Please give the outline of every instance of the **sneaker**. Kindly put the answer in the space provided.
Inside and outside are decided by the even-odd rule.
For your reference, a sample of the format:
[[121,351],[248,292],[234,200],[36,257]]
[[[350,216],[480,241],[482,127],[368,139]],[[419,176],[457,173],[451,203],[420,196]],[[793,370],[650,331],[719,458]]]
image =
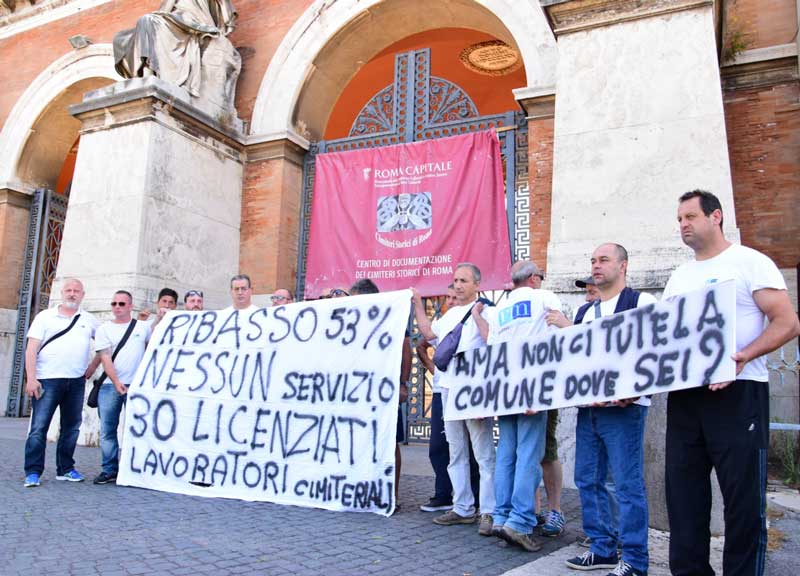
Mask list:
[[105,472],[102,472],[96,476],[93,481],[93,484],[99,485],[103,484],[116,483],[117,474],[109,474]]
[[420,506],[420,510],[424,512],[428,512],[447,511],[452,509],[452,503],[444,500],[435,498],[431,498],[427,503]]
[[634,569],[631,565],[621,560],[620,560],[616,567],[606,576],[647,576],[647,572]]
[[460,515],[453,510],[451,510],[437,517],[432,521],[438,525],[474,524],[476,520],[476,515],[464,516]]
[[482,514],[480,517],[479,529],[478,531],[479,535],[484,536],[492,536],[493,518],[491,514]]
[[35,473],[31,473],[26,476],[24,482],[24,487],[35,487],[40,486],[40,475]]
[[505,525],[502,529],[504,539],[510,543],[518,545],[529,552],[534,552],[538,551],[542,548],[542,544],[535,540],[533,536],[529,534],[523,534]]
[[537,527],[541,528],[547,521],[547,514],[543,513],[544,512],[540,512],[535,514],[535,515],[537,522]]
[[578,542],[578,545],[584,548],[590,548],[591,544],[591,538],[587,536],[582,540]]
[[491,536],[497,537],[498,538],[505,539],[502,529],[504,525],[498,524],[493,524],[491,528]]
[[63,475],[57,475],[56,480],[62,481],[77,482],[81,482],[85,479],[80,473],[73,469]]
[[602,569],[612,569],[617,567],[618,561],[616,556],[612,557],[601,557],[596,555],[589,550],[580,555],[570,559],[565,562],[568,568],[584,571]]
[[565,519],[562,513],[552,509],[547,516],[547,519],[541,528],[541,532],[542,536],[551,537],[557,537],[563,533],[565,524]]

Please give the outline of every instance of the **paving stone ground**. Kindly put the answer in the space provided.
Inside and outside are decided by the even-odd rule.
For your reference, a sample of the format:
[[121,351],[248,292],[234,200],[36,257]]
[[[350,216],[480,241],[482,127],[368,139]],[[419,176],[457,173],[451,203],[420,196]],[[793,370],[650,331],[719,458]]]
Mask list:
[[[542,552],[531,554],[477,534],[477,525],[442,527],[432,524],[432,515],[417,510],[432,495],[433,477],[407,474],[401,478],[401,511],[390,518],[367,513],[338,513],[308,508],[222,499],[193,497],[114,485],[94,486],[91,482],[73,483],[55,481],[55,444],[48,444],[46,468],[40,488],[23,488],[24,426],[7,424],[0,428],[0,500],[4,519],[0,526],[0,574],[5,576],[40,575],[192,575],[196,574],[289,575],[432,574],[451,575],[498,575],[574,543],[581,532],[577,492],[565,490],[563,508],[570,521],[562,538],[546,540]],[[90,478],[99,471],[99,448],[77,448],[77,468]]]

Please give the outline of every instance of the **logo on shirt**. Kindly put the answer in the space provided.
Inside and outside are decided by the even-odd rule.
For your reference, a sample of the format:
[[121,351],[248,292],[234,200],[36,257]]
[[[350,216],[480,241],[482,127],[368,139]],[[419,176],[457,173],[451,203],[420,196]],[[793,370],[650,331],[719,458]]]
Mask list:
[[498,316],[498,322],[501,327],[506,325],[514,320],[521,318],[531,318],[531,305],[530,301],[523,301],[514,304],[513,306],[507,307],[500,310]]

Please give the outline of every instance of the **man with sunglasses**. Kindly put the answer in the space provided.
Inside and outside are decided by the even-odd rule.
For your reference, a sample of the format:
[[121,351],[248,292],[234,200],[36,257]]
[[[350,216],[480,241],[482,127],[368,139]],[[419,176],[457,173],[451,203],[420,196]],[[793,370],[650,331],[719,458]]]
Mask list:
[[189,311],[203,311],[204,307],[204,296],[202,291],[192,289],[192,290],[187,291],[184,297],[184,310]]
[[290,291],[286,289],[281,288],[274,291],[270,298],[272,306],[281,306],[289,304],[295,302]]
[[[117,431],[121,409],[125,405],[129,386],[143,357],[151,332],[150,325],[146,322],[138,322],[132,319],[132,296],[127,290],[117,290],[110,305],[114,319],[104,323],[97,331],[95,338],[95,348],[99,356],[105,375],[98,396],[98,411],[101,423],[100,443],[102,458],[102,472],[94,478],[94,484],[108,484],[116,481],[119,463],[119,448]],[[128,338],[122,342],[129,330]]]

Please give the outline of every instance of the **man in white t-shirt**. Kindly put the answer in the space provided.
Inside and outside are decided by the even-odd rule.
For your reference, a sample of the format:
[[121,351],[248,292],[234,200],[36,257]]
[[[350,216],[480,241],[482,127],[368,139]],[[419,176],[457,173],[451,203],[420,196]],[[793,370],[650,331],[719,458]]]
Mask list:
[[29,431],[25,446],[25,487],[39,487],[45,461],[46,435],[56,408],[60,408],[60,431],[57,446],[57,480],[79,482],[85,479],[74,467],[74,452],[80,430],[86,379],[90,377],[97,366],[96,362],[90,362],[90,344],[98,324],[94,316],[79,307],[84,297],[84,287],[78,279],[67,278],[61,290],[62,302],[56,307],[42,311],[35,317],[28,330],[25,357],[26,381],[26,394],[32,398],[32,411]]
[[[576,447],[574,479],[581,497],[584,533],[591,539],[590,550],[565,562],[568,567],[578,570],[613,569],[613,576],[646,576],[649,564],[648,545],[648,507],[644,476],[644,434],[649,398],[641,397],[622,400],[604,405],[596,405],[579,408],[576,430]],[[652,295],[633,290],[625,285],[629,254],[620,244],[608,243],[599,246],[591,256],[592,275],[600,297],[577,323],[586,322],[657,302]],[[610,499],[606,485],[606,478],[609,467],[614,478],[619,509],[618,526],[614,525]],[[621,559],[617,554],[617,544],[621,544]]]
[[[500,431],[495,472],[495,493],[496,503],[494,511],[492,533],[505,540],[530,552],[538,551],[543,546],[533,538],[533,531],[537,524],[533,495],[542,478],[542,462],[545,452],[548,411],[533,413],[505,415],[498,418]],[[511,273],[514,288],[505,301],[496,308],[491,309],[488,322],[476,314],[475,319],[481,333],[489,345],[514,340],[527,340],[541,335],[549,330],[545,316],[550,309],[561,310],[561,302],[554,293],[539,288],[541,272],[532,261],[519,261],[512,266]]]
[[[246,274],[237,274],[231,278],[230,282],[232,305],[222,310],[220,314],[224,315],[236,311],[246,316],[260,308],[252,303],[252,286],[250,277]],[[243,313],[248,312],[248,314]]]
[[798,335],[800,326],[787,292],[785,281],[774,262],[756,250],[728,242],[722,233],[723,215],[720,201],[710,192],[695,190],[680,196],[678,218],[682,240],[695,252],[695,259],[680,266],[671,276],[665,288],[664,299],[698,289],[708,284],[732,279],[736,281],[736,351],[737,377],[735,381],[670,393],[668,399],[666,445],[666,498],[671,529],[670,548],[670,567],[673,575],[714,574],[709,562],[709,527],[711,504],[710,471],[715,468],[724,500],[725,542],[723,569],[725,576],[763,575],[767,541],[765,500],[767,451],[769,440],[769,404],[768,375],[765,355]]
[[[108,484],[116,481],[119,463],[118,427],[121,410],[126,403],[128,389],[145,352],[146,345],[150,337],[151,328],[149,323],[136,321],[131,318],[133,300],[130,293],[124,290],[118,290],[112,298],[111,307],[114,319],[101,325],[95,336],[95,350],[99,354],[104,374],[98,397],[98,411],[101,423],[100,443],[102,459],[101,464],[102,470],[94,479],[93,484]],[[131,332],[121,348],[116,352],[130,326]]]
[[187,291],[184,297],[184,310],[189,311],[203,311],[204,307],[204,295],[202,291],[194,289]]
[[[471,524],[477,520],[473,493],[470,484],[469,445],[470,441],[480,470],[480,517],[479,534],[490,537],[493,522],[492,515],[495,506],[494,487],[495,452],[492,433],[493,418],[467,420],[445,421],[445,431],[449,446],[450,461],[448,471],[453,488],[453,509],[435,518],[433,522],[440,525]],[[413,289],[413,299],[415,314],[420,332],[428,341],[441,340],[464,320],[458,351],[473,349],[486,344],[474,320],[481,275],[478,267],[470,263],[460,263],[455,268],[453,282],[458,304],[450,309],[440,318],[431,323],[427,316],[419,293]],[[441,374],[439,383],[442,387],[442,402],[446,407],[448,390],[455,381],[455,360],[451,360],[446,371]],[[482,312],[488,316],[488,308]]]

